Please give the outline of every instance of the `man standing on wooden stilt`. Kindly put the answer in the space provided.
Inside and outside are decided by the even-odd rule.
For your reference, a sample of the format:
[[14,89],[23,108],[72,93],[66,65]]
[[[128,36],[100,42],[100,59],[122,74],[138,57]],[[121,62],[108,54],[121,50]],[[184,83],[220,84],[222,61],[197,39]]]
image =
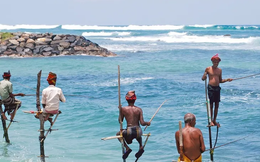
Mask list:
[[[142,109],[134,105],[136,98],[135,91],[129,91],[126,95],[125,97],[128,103],[128,106],[122,108],[121,121],[125,118],[127,122],[127,129],[121,130],[124,138],[124,145],[126,149],[126,151],[122,158],[125,159],[128,157],[128,156],[132,151],[127,144],[131,144],[133,139],[135,139],[138,141],[139,145],[139,150],[135,155],[136,158],[139,158],[143,153],[144,152],[142,142],[142,130],[140,126],[140,124],[143,126],[150,126],[150,122],[145,122],[143,118],[143,113]],[[118,132],[117,135],[120,135],[120,132]]]
[[[207,80],[207,74],[209,77],[208,90],[208,94],[210,102],[211,117],[212,121],[210,124],[210,126],[215,126],[220,127],[220,125],[216,120],[218,112],[219,105],[220,99],[220,93],[221,87],[218,85],[221,83],[230,82],[234,79],[229,78],[227,79],[222,79],[222,69],[218,68],[219,63],[221,60],[217,53],[211,59],[213,65],[209,67],[206,68],[202,78],[203,82],[206,78]],[[212,119],[213,109],[213,104],[215,103],[214,113],[214,117]]]
[[[197,128],[195,128],[196,120],[196,119],[195,115],[191,113],[187,113],[184,117],[185,126],[182,130],[183,148],[183,158],[184,162],[202,162],[202,158],[201,153],[205,152],[205,148],[203,136],[201,130]],[[175,134],[176,144],[178,152],[180,153],[179,130]],[[179,157],[178,162],[180,162],[180,158]]]
[[49,84],[49,86],[43,90],[42,95],[42,100],[43,112],[44,120],[46,121],[48,120],[51,124],[51,125],[53,124],[52,119],[51,117],[55,114],[61,113],[59,110],[59,102],[66,102],[66,98],[65,98],[61,89],[55,86],[56,84],[57,76],[55,73],[49,72],[49,74],[47,80]]
[[0,83],[0,94],[3,105],[4,103],[5,109],[1,114],[3,118],[3,119],[7,120],[7,116],[6,118],[5,113],[6,112],[10,115],[10,119],[12,122],[16,111],[21,107],[21,101],[20,101],[16,99],[15,100],[15,96],[22,96],[26,95],[22,93],[14,94],[13,93],[13,87],[11,82],[10,81],[11,74],[9,70],[8,72],[4,72],[3,76],[3,80]]

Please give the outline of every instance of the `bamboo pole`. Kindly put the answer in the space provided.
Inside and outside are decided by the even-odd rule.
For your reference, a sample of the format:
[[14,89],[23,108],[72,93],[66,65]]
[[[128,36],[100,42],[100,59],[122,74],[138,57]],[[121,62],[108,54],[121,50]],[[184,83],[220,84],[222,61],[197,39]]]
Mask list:
[[182,124],[180,120],[179,123],[179,138],[180,150],[179,148],[180,154],[180,161],[183,162],[184,161],[183,154],[183,143],[182,128]]
[[[101,138],[101,140],[105,140],[118,139],[122,137],[119,135],[115,136],[113,136]],[[149,133],[147,134],[142,134],[142,136],[150,136],[152,134]]]
[[[4,133],[5,131],[4,136],[7,143],[10,143],[9,136],[8,137],[8,132],[6,130],[6,120],[4,120],[2,114],[1,117],[3,128]],[[0,107],[1,115],[3,112],[2,107],[2,103],[0,99]]]
[[[8,130],[11,125],[13,121],[13,120],[12,121],[11,119],[9,124],[4,131],[4,132],[3,139],[4,137],[8,132]],[[15,102],[16,106],[16,110],[15,108],[14,113],[13,119],[14,119],[15,116],[18,109],[19,105],[21,102]]]
[[[147,135],[146,139],[144,143],[143,148],[144,149],[148,141],[148,137],[149,138],[151,134],[150,131]],[[136,158],[135,162],[137,162],[140,157],[138,158]]]
[[[209,139],[210,149],[212,149],[212,145],[211,130],[211,125],[210,127],[211,119],[210,104],[210,102],[208,98],[207,89],[207,79],[205,79],[205,89],[206,103],[207,110],[208,122],[209,135]],[[213,151],[210,151],[210,156],[212,162],[214,160],[213,155]]]
[[[40,144],[40,153],[41,161],[44,162],[45,162],[44,144],[44,140],[42,143],[41,140],[44,139],[44,119],[42,113],[39,114],[40,126],[40,134],[39,138]],[[36,98],[36,107],[37,111],[41,111],[40,100],[40,90],[41,74],[42,70],[41,69],[37,75],[37,83]]]
[[41,139],[41,142],[43,142],[46,138],[48,134],[52,131],[52,128],[58,117],[60,113],[60,111],[56,116],[54,120],[49,129],[48,129],[46,134],[45,134],[44,138]]
[[[121,115],[122,115],[122,111],[121,113],[122,109],[120,91],[120,67],[118,64],[118,93],[119,109],[119,114],[120,130],[120,136],[121,136],[120,140],[122,147],[122,154],[123,156],[125,152],[124,141],[122,133],[123,127],[123,123]],[[125,158],[124,160],[123,158],[123,162],[126,162]]]

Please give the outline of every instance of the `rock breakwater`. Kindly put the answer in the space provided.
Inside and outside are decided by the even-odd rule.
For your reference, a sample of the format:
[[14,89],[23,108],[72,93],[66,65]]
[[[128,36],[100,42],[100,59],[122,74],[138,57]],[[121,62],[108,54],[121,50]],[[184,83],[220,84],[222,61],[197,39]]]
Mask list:
[[21,33],[19,32],[10,34],[13,35],[9,38],[2,41],[0,35],[0,57],[4,56],[15,57],[46,57],[51,56],[74,55],[87,55],[107,57],[110,56],[116,56],[116,54],[110,51],[105,48],[99,46],[98,44],[94,43],[82,36],[72,35],[46,33],[42,34],[28,33]]

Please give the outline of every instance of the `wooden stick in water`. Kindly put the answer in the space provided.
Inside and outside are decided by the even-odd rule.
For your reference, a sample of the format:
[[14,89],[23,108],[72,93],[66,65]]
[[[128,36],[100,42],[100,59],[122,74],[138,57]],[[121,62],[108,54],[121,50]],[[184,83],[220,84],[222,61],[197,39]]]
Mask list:
[[55,118],[53,122],[48,130],[45,135],[44,138],[41,139],[41,142],[43,142],[46,138],[49,133],[52,129],[51,129],[56,121],[60,113],[58,113]]
[[[12,117],[15,117],[18,107],[21,102],[16,102],[17,105],[15,111],[14,112],[14,116]],[[8,130],[11,125],[12,121],[11,120],[8,126],[5,131],[6,134]]]
[[[44,137],[44,119],[42,113],[39,114],[40,126],[40,130],[43,130],[41,131],[40,132],[39,140],[40,142],[40,153],[41,161],[45,161],[45,157],[44,144],[44,140],[42,143],[41,141]],[[37,83],[36,98],[36,107],[37,111],[41,111],[40,100],[40,88],[41,78],[41,74],[42,70],[41,69],[37,75]]]
[[[207,79],[205,79],[205,89],[206,103],[207,110],[208,122],[209,128],[208,126],[209,132],[209,139],[210,149],[212,148],[212,144],[211,131],[210,122],[211,124],[211,117],[210,106],[210,102],[208,98],[207,89]],[[210,152],[210,157],[212,162],[214,160],[213,156],[213,152]]]
[[[119,138],[121,143],[122,149],[122,154],[123,156],[125,152],[124,141],[122,133],[123,126],[122,117],[121,118],[122,111],[121,113],[122,109],[120,91],[120,67],[118,64],[118,93],[119,109],[119,114],[120,130],[120,134],[121,138]],[[124,160],[123,158],[123,162],[126,162],[125,158]]]
[[[4,120],[2,114],[1,117],[3,129],[4,132],[6,129],[6,120]],[[9,136],[8,137],[8,132],[4,134],[5,140],[7,143],[10,143]],[[2,103],[0,99],[0,109],[1,115],[3,112],[2,107]]]

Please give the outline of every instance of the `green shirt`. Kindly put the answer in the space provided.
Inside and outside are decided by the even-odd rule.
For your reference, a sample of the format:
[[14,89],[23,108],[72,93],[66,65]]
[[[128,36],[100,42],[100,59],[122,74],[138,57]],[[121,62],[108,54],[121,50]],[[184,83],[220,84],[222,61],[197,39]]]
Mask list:
[[8,98],[10,93],[14,92],[13,91],[12,83],[6,79],[5,79],[1,81],[0,84],[0,94],[2,101]]

